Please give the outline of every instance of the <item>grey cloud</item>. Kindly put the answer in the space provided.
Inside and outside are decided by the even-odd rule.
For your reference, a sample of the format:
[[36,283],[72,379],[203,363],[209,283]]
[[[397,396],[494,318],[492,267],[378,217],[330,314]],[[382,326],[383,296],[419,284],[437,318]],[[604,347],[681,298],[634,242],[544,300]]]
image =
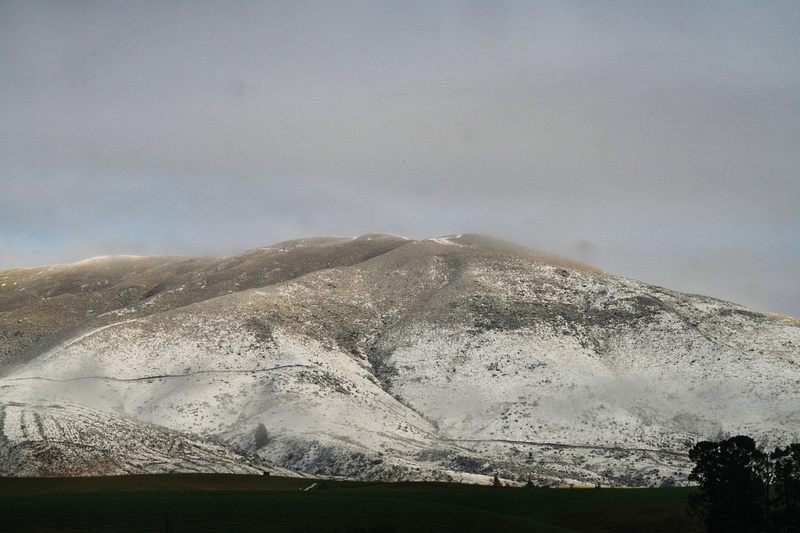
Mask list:
[[721,296],[764,309],[800,315],[797,290],[780,292],[776,285],[798,286],[790,271],[800,269],[800,210],[800,119],[795,111],[800,107],[800,9],[791,3],[719,5],[714,3],[560,2],[247,3],[96,3],[60,4],[5,2],[0,6],[0,241],[0,268],[78,258],[89,253],[229,253],[279,240],[321,233],[351,234],[386,230],[414,237],[469,231],[489,233],[567,255],[588,256],[602,268],[663,284]]

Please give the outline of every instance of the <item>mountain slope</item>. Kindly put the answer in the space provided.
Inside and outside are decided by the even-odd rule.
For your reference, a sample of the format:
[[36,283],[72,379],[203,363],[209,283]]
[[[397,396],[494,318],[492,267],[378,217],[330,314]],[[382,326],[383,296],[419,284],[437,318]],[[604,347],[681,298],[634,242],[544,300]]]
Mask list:
[[[683,294],[610,275],[586,265],[481,236],[470,235],[415,241],[388,235],[370,235],[354,239],[324,238],[290,241],[230,258],[100,258],[72,265],[0,272],[0,388],[4,404],[13,401],[32,410],[63,402],[218,441],[304,473],[377,479],[485,479],[496,472],[509,479],[555,482],[654,484],[684,480],[689,467],[686,451],[695,440],[746,432],[769,446],[797,440],[800,434],[800,329],[795,324],[708,297]],[[270,438],[256,448],[254,433],[259,422],[267,426]]]
[[287,476],[297,475],[256,457],[234,451],[225,446],[208,442],[159,427],[146,424],[122,417],[71,404],[37,405],[10,403],[0,407],[0,421],[3,431],[0,435],[0,472],[23,476],[65,476],[140,474],[182,472],[203,472],[249,474],[259,474],[266,472]]

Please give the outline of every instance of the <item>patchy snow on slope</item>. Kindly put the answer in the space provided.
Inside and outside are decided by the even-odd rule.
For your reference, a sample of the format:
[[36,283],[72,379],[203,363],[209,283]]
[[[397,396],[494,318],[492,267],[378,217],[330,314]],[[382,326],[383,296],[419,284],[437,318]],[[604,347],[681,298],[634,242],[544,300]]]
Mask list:
[[[357,239],[322,238],[291,241],[228,258],[203,260],[151,258],[92,262],[51,270],[4,274],[3,282],[25,284],[0,293],[0,307],[19,310],[25,321],[0,313],[6,344],[0,364],[0,467],[10,474],[155,471],[233,468],[240,450],[246,469],[262,460],[311,475],[390,480],[439,479],[489,483],[494,474],[512,482],[645,485],[685,483],[690,466],[686,450],[695,442],[743,432],[767,447],[800,441],[800,327],[727,302],[674,292],[615,276],[573,261],[475,235],[460,235],[415,242],[377,233]],[[128,442],[138,433],[150,435],[147,446]],[[254,438],[259,423],[267,427],[267,442]],[[168,450],[179,441],[188,454],[173,456]],[[85,453],[74,444],[83,440],[92,443]]]

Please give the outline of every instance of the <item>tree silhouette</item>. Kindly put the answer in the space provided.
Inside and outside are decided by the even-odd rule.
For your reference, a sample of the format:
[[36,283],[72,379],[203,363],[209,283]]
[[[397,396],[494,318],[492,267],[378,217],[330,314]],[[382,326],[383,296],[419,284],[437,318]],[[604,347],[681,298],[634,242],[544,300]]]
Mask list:
[[699,491],[689,496],[691,510],[702,517],[709,532],[796,532],[800,519],[800,444],[792,444],[784,448],[776,448],[770,455],[758,449],[753,439],[746,436],[737,436],[718,442],[699,441],[690,451],[689,456],[696,464],[688,479],[699,483]]
[[775,496],[772,507],[772,522],[774,531],[797,531],[792,526],[796,528],[800,521],[800,443],[794,443],[782,449],[777,447],[770,457],[775,488],[774,492]]
[[769,503],[768,494],[768,485],[765,478],[768,466],[767,455],[756,448],[755,440],[746,436],[737,436],[718,442],[699,442],[690,450],[689,455],[696,465],[688,479],[699,483],[699,491],[691,495],[689,501],[691,509],[703,518],[710,533],[723,532],[752,532],[763,531]]

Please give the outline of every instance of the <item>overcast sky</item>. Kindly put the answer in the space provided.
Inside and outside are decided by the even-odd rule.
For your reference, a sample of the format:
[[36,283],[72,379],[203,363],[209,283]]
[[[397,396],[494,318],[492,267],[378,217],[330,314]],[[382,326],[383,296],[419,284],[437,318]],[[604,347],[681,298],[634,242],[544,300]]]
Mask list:
[[0,268],[60,263],[105,254],[231,254],[297,237],[392,232],[416,239],[463,232],[485,233],[588,262],[605,270],[679,290],[712,295],[758,309],[800,315],[800,2],[743,1],[363,2],[20,2],[0,1]]

